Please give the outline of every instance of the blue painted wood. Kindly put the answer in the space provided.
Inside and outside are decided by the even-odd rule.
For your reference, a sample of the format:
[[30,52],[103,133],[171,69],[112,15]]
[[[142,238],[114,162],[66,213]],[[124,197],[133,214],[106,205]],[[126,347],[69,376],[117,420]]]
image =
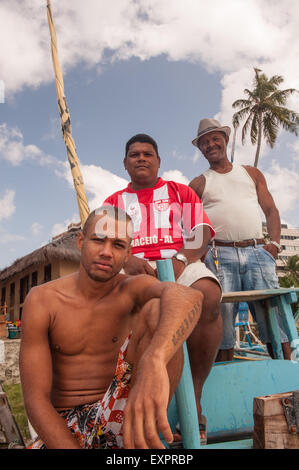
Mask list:
[[[180,430],[182,437],[183,446],[187,449],[196,449],[200,448],[200,437],[194,389],[188,354],[186,343],[184,345],[184,367],[179,385],[175,393],[175,397],[177,408],[177,412],[180,425]],[[168,281],[175,282],[175,279],[173,271],[172,260],[167,260],[157,261],[157,266],[158,278],[162,281]],[[168,410],[168,415],[171,415],[171,409]],[[173,415],[169,418],[173,421]]]
[[290,292],[284,296],[286,300],[286,302],[290,304],[298,302],[297,301],[297,296],[295,292]]
[[170,259],[167,259],[163,260],[158,260],[156,264],[157,264],[157,271],[159,280],[164,281],[162,282],[166,281],[175,282],[175,278],[173,270],[172,260]]
[[290,303],[293,303],[291,296],[282,295],[282,296],[277,297],[277,303],[283,322],[290,344],[292,351],[292,359],[299,362],[299,342],[298,333]]
[[[204,414],[208,417],[208,436],[221,439],[251,432],[253,428],[253,401],[254,397],[287,392],[299,389],[299,342],[297,331],[290,305],[296,300],[299,293],[299,289],[276,289],[264,291],[271,299],[269,309],[269,314],[274,348],[277,357],[281,358],[282,354],[274,308],[275,304],[280,308],[289,337],[296,342],[295,351],[298,357],[298,361],[286,361],[281,359],[249,362],[247,361],[220,363],[214,365],[205,383],[202,396],[202,406]],[[184,449],[193,449],[200,448],[200,441],[194,391],[187,349],[184,344],[185,364],[180,384],[168,409],[168,416],[172,429],[179,417]],[[252,448],[252,439],[222,442],[201,447],[201,449],[233,449]],[[175,281],[171,260],[157,261],[158,278],[163,281]]]
[[243,440],[239,440],[226,442],[211,444],[206,445],[201,448],[202,449],[208,450],[221,449],[252,449],[253,447],[253,439],[245,439]]
[[204,385],[202,397],[202,403],[203,413],[208,417],[208,437],[217,437],[220,441],[225,436],[229,436],[252,431],[254,425],[253,418],[253,397],[269,395],[276,393],[283,393],[299,389],[299,362],[280,360],[262,360],[260,361],[247,361],[223,363],[220,365],[214,365]]

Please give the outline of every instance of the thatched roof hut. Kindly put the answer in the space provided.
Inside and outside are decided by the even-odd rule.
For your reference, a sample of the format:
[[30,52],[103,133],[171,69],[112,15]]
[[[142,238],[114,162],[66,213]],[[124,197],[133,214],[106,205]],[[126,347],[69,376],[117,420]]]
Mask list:
[[51,242],[44,246],[23,257],[18,259],[10,266],[0,271],[0,281],[7,280],[19,273],[34,265],[42,265],[53,262],[55,260],[78,262],[80,261],[80,253],[76,246],[76,242],[78,230],[77,228],[73,229],[58,237],[53,238]]

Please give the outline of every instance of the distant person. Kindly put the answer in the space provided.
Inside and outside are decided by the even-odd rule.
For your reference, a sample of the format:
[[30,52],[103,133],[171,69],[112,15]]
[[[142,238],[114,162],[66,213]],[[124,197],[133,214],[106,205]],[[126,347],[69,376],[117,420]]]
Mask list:
[[[197,137],[192,142],[202,153],[210,165],[209,169],[191,181],[190,186],[201,199],[205,210],[215,230],[216,234],[205,259],[206,266],[215,273],[221,283],[223,292],[267,289],[279,287],[278,281],[275,270],[275,261],[281,248],[279,243],[281,227],[279,213],[268,189],[265,178],[257,168],[246,165],[231,164],[227,156],[227,147],[231,128],[222,125],[215,119],[204,118],[199,124]],[[217,361],[229,361],[233,359],[235,339],[235,323],[238,307],[236,303],[222,303],[221,308],[223,323],[223,338]],[[249,304],[255,315],[259,330],[261,340],[267,344],[269,354],[273,357],[271,341],[264,311],[258,303]],[[287,336],[282,327],[281,317],[279,315],[282,348],[285,359],[291,359],[291,351]],[[260,207],[265,215],[270,242],[266,244],[263,235]]]
[[165,181],[159,176],[160,158],[157,144],[153,138],[145,134],[137,134],[128,141],[125,148],[124,165],[131,179],[130,184],[124,189],[113,194],[106,199],[105,203],[122,208],[132,217],[134,228],[132,243],[132,253],[124,267],[125,272],[131,274],[147,273],[156,276],[156,260],[171,259],[177,283],[190,286],[204,294],[202,314],[187,343],[194,384],[202,444],[206,443],[206,418],[202,413],[200,401],[203,385],[213,365],[222,337],[222,323],[220,314],[221,286],[216,276],[201,261],[207,250],[208,244],[214,235],[214,230],[204,211],[200,200],[188,186],[171,181]]
[[79,272],[33,288],[26,298],[23,311],[22,336],[20,354],[20,371],[25,407],[30,421],[38,436],[28,447],[32,449],[129,448],[164,448],[159,437],[160,431],[168,443],[174,439],[167,420],[167,406],[179,382],[183,364],[182,345],[196,324],[201,312],[203,295],[198,291],[173,283],[161,282],[152,276],[144,275],[132,277],[119,272],[130,255],[130,239],[131,219],[122,211],[109,206],[101,208],[91,213],[78,237],[78,247],[81,252]]

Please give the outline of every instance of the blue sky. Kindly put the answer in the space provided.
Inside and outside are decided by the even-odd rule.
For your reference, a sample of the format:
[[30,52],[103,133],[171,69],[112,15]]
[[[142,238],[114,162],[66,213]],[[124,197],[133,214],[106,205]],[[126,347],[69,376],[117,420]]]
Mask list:
[[[207,168],[205,160],[190,142],[195,136],[199,120],[205,117],[217,117],[225,125],[231,125],[232,102],[243,95],[243,89],[252,85],[253,67],[258,66],[269,75],[280,74],[286,78],[282,88],[293,87],[299,89],[299,69],[293,59],[299,52],[294,8],[299,14],[299,8],[290,0],[279,3],[273,0],[243,0],[251,7],[246,19],[237,0],[216,1],[210,6],[201,0],[186,0],[184,10],[180,0],[150,0],[136,1],[124,0],[106,1],[52,0],[53,15],[57,33],[59,54],[63,68],[66,98],[70,110],[73,132],[90,207],[95,208],[108,194],[124,187],[128,178],[122,164],[125,143],[134,133],[147,132],[157,140],[162,160],[161,175],[186,183]],[[0,269],[51,240],[52,236],[61,232],[72,221],[79,222],[78,210],[60,127],[51,57],[45,3],[38,0],[3,0],[0,6],[1,30],[0,77],[4,84],[4,99],[0,106]],[[282,131],[273,151],[264,146],[259,167],[264,173],[284,222],[299,227],[298,203],[299,189],[299,145],[297,138]],[[238,136],[235,162],[253,164],[255,150],[249,143],[243,147]],[[288,105],[299,113],[298,95]]]

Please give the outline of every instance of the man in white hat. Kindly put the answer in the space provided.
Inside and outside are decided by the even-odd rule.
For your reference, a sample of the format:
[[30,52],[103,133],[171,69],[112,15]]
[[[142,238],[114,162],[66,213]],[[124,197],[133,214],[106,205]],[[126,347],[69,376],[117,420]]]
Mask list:
[[[202,153],[209,163],[210,168],[202,174],[191,181],[190,186],[201,199],[205,210],[216,232],[215,238],[211,243],[205,262],[208,268],[216,274],[222,286],[223,292],[249,290],[255,290],[279,287],[278,281],[275,271],[275,261],[281,248],[279,244],[281,227],[279,212],[267,187],[265,177],[257,168],[246,165],[232,165],[227,156],[227,147],[231,128],[222,125],[215,119],[205,118],[200,121],[197,136],[192,142]],[[235,339],[235,331],[234,326],[239,304],[225,303],[221,305],[223,323],[223,339],[216,361],[228,361],[233,359]],[[264,312],[260,305],[254,304],[250,306],[255,315],[259,330],[261,340],[267,344],[269,354],[273,357],[271,342]],[[285,359],[291,359],[290,346],[279,316],[280,331],[282,347]],[[263,235],[260,207],[265,215],[270,242],[266,244]]]

